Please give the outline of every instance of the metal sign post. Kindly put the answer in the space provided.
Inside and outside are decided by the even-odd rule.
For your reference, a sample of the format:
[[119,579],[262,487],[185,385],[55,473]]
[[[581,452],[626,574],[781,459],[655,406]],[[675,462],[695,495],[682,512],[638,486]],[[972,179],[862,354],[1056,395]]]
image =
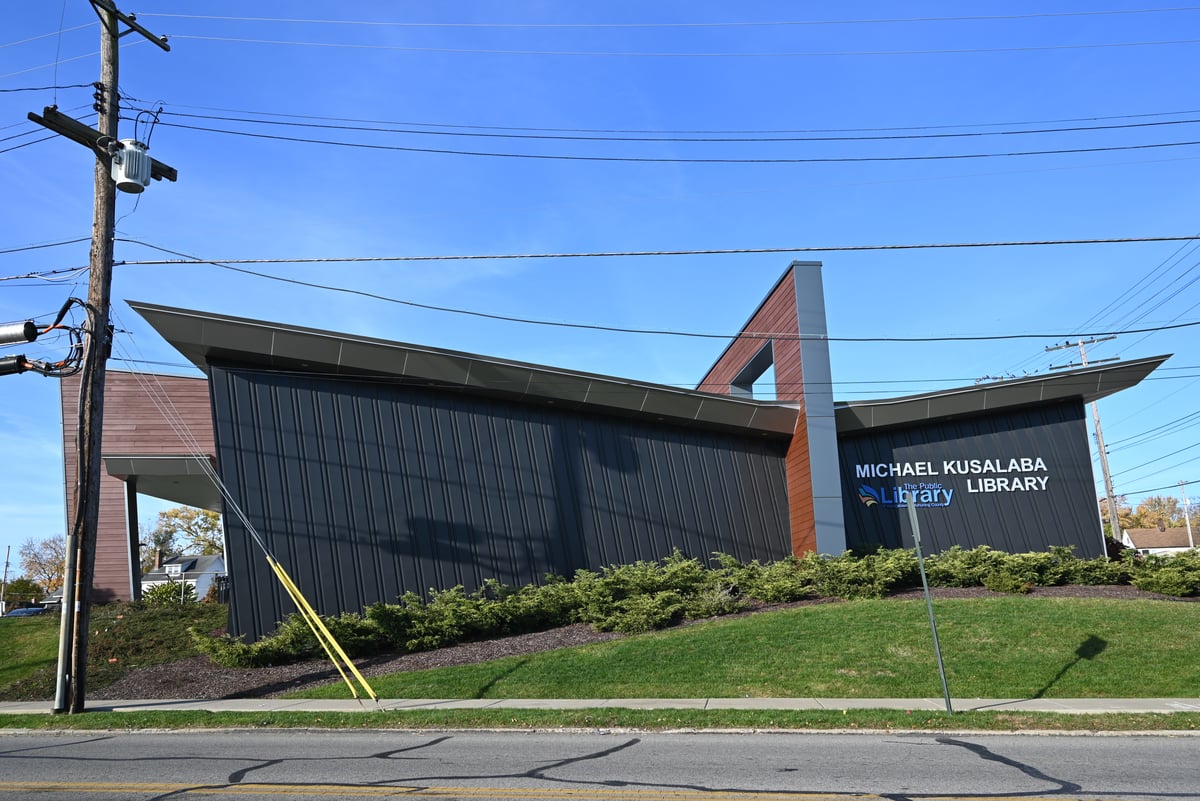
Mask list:
[[907,501],[908,514],[911,526],[917,555],[920,574],[932,633],[933,640],[944,697],[946,709],[948,716],[954,714],[946,676],[929,587],[925,570],[920,539],[919,527],[913,494],[909,491]]

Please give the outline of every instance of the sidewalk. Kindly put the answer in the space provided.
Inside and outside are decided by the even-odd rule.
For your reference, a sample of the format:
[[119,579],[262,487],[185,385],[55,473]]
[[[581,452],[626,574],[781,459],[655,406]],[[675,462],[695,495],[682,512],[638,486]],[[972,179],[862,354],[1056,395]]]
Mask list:
[[[90,701],[85,708],[94,712],[186,711],[203,710],[215,712],[341,712],[449,709],[550,709],[573,710],[598,708],[736,710],[828,710],[899,709],[930,712],[945,712],[945,701],[941,698],[894,699],[751,698],[712,698],[708,699],[417,699],[382,699],[377,701],[289,699],[169,700]],[[1151,699],[1123,698],[1119,699],[951,699],[954,711],[1011,711],[1080,714],[1200,712],[1200,698],[1165,698]],[[0,714],[49,714],[51,703],[44,701],[32,702],[0,702]]]

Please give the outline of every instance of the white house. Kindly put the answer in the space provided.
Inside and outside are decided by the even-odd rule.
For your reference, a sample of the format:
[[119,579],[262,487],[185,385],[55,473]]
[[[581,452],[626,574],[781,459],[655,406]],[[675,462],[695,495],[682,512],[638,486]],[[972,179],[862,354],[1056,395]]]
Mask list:
[[1125,530],[1122,537],[1123,544],[1144,554],[1171,555],[1191,549],[1198,543],[1192,532],[1183,527],[1156,527],[1154,528],[1135,528]]
[[194,587],[197,599],[205,598],[214,582],[226,575],[224,555],[187,555],[172,558],[144,574],[141,581],[142,591],[161,584],[183,582]]

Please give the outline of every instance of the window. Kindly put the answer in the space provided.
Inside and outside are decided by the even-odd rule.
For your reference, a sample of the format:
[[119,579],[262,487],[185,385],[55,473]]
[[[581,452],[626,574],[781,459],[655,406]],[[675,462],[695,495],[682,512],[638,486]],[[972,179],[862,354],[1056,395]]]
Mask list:
[[735,397],[754,398],[761,400],[776,400],[775,374],[772,343],[768,340],[730,383],[730,394]]

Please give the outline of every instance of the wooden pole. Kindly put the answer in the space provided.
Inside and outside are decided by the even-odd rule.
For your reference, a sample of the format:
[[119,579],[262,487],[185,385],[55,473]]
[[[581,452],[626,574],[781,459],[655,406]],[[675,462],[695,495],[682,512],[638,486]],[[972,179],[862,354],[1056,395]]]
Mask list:
[[[76,714],[85,710],[89,628],[99,511],[100,484],[102,472],[102,427],[106,362],[111,348],[110,305],[116,199],[116,187],[111,177],[111,161],[100,156],[94,166],[94,207],[88,300],[90,319],[80,391],[79,480],[76,490],[76,513],[68,546],[77,548],[76,592],[66,710]],[[98,90],[98,131],[114,143],[117,139],[119,115],[118,19],[114,12],[100,6],[96,8],[101,21],[101,75]]]

